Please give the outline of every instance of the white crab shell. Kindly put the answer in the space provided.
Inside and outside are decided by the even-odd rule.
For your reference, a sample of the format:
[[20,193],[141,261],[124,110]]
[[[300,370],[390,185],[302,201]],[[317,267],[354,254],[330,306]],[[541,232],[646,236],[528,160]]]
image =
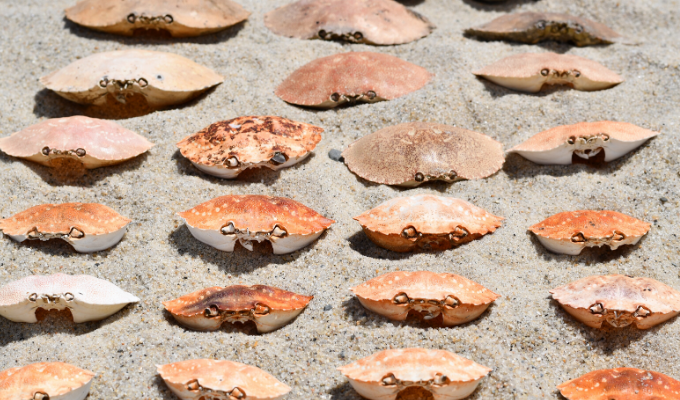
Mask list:
[[94,373],[62,362],[41,362],[19,367],[10,368],[0,372],[0,400],[25,400],[29,399],[58,400],[84,400],[89,392]]

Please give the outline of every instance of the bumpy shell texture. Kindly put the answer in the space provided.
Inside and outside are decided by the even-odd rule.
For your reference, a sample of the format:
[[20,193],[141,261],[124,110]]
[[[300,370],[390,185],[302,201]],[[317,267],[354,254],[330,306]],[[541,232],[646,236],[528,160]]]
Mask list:
[[581,91],[592,91],[606,89],[623,82],[623,78],[619,75],[594,61],[570,54],[542,53],[524,53],[507,57],[472,73],[478,76],[485,78],[499,85],[518,91],[533,93],[539,92],[546,85],[567,85]]
[[234,178],[241,172],[250,168],[265,167],[275,170],[291,166],[305,159],[316,146],[321,139],[322,128],[312,125],[274,116],[245,116],[214,123],[197,133],[185,138],[176,144],[183,156],[190,160],[197,168],[209,174],[224,178]]
[[666,375],[657,372],[642,370],[634,368],[618,368],[593,371],[575,379],[563,383],[557,387],[561,394],[568,400],[648,400],[672,400],[680,398],[680,382]]
[[368,52],[348,52],[320,58],[301,67],[295,71],[279,85],[275,92],[277,96],[289,103],[305,106],[324,108],[331,108],[347,102],[372,102],[396,99],[421,88],[434,76],[423,68],[390,55]]
[[286,5],[265,14],[265,25],[277,35],[301,39],[323,39],[328,40],[341,39],[349,42],[382,45],[390,45],[407,43],[429,35],[434,28],[433,24],[421,15],[392,0],[302,0]]
[[223,82],[223,78],[215,72],[184,57],[170,53],[145,50],[125,50],[94,54],[81,59],[40,79],[41,83],[66,99],[82,104],[105,105],[108,93],[121,102],[125,102],[127,96],[142,95],[150,107],[159,108],[181,103],[187,101],[214,86]]
[[0,372],[0,399],[13,400],[35,399],[76,400],[84,400],[89,392],[94,373],[62,362],[43,362],[20,367],[11,368]]
[[352,143],[342,154],[349,169],[361,178],[377,183],[410,187],[414,187],[431,180],[440,180],[451,182],[462,179],[479,179],[488,177],[498,171],[505,161],[502,148],[502,144],[481,133],[447,125],[423,122],[411,122],[383,128]]
[[151,148],[154,145],[143,137],[112,122],[83,116],[74,116],[65,118],[50,119],[28,127],[7,137],[0,139],[0,150],[11,156],[28,159],[46,166],[52,166],[52,160],[60,158],[71,158],[80,161],[86,169],[91,169],[116,164],[140,155]]

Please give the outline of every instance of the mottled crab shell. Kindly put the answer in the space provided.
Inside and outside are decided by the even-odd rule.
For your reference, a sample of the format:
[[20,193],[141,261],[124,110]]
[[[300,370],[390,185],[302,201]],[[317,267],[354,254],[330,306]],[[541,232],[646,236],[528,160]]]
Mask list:
[[593,328],[601,328],[605,321],[615,328],[623,327],[633,324],[640,329],[647,329],[666,321],[680,313],[680,292],[656,280],[649,278],[634,278],[622,275],[609,275],[605,276],[593,276],[581,279],[551,290],[552,297],[570,314],[578,320]]
[[189,136],[176,144],[182,155],[187,158],[201,171],[221,178],[232,179],[245,170],[251,168],[266,167],[274,171],[294,165],[308,157],[321,139],[323,128],[275,116],[245,116],[214,123],[195,134]]
[[507,57],[472,73],[478,76],[485,78],[499,85],[518,91],[533,93],[539,92],[546,85],[567,85],[581,91],[592,91],[606,89],[623,82],[623,78],[619,75],[594,61],[570,54],[542,53],[524,53]]
[[141,29],[166,30],[174,37],[183,37],[196,36],[216,32],[246,20],[250,14],[238,4],[229,0],[84,0],[65,10],[66,18],[82,26],[106,32],[122,35],[133,35],[136,30]]
[[476,389],[480,382],[491,370],[484,366],[445,350],[431,350],[419,348],[384,350],[348,365],[338,368],[349,380],[354,389],[362,396],[371,400],[395,400],[401,391],[415,386],[421,387],[432,393],[435,400],[454,400],[466,398]]
[[82,58],[63,68],[41,78],[39,82],[66,99],[82,104],[105,105],[108,93],[121,102],[125,102],[127,96],[142,95],[150,107],[158,108],[185,102],[212,87],[223,82],[223,78],[215,72],[184,57],[172,53],[144,50],[123,50],[95,54]]
[[408,43],[426,36],[432,32],[434,25],[425,17],[392,0],[301,0],[275,9],[265,15],[265,25],[277,35],[301,39],[321,39],[328,40],[341,39],[349,42],[382,45],[391,45]]
[[365,136],[352,143],[342,154],[346,164],[351,171],[362,178],[377,183],[410,187],[414,187],[428,181],[439,180],[450,182],[463,179],[479,179],[488,177],[498,171],[505,161],[502,144],[481,133],[442,124],[423,122],[409,122],[387,127]]
[[295,71],[279,85],[275,92],[277,96],[289,103],[305,106],[324,108],[332,108],[347,102],[373,102],[396,99],[421,88],[434,76],[421,67],[390,55],[370,52],[347,52],[317,59],[303,66]]
[[40,362],[21,367],[10,368],[0,372],[0,399],[7,400],[84,400],[89,392],[94,373],[63,362]]
[[477,239],[486,234],[493,232],[501,225],[502,217],[498,217],[461,199],[427,195],[394,198],[354,218],[361,224],[367,236],[377,245],[398,252],[406,252],[418,249],[429,250],[444,250]]
[[143,137],[112,122],[83,116],[74,116],[65,118],[50,119],[28,127],[7,137],[0,139],[0,150],[11,156],[22,158],[48,166],[53,166],[54,159],[69,158],[81,162],[86,169],[92,169],[117,164],[142,154],[154,145]]
[[351,289],[365,308],[393,320],[401,321],[405,320],[412,309],[424,315],[424,320],[430,320],[442,315],[442,326],[453,326],[466,323],[477,318],[500,296],[492,291],[475,282],[458,275],[447,273],[437,273],[426,271],[409,272],[403,271],[396,271],[379,276]]
[[504,40],[534,44],[546,40],[553,40],[561,42],[571,42],[579,46],[583,46],[603,44],[610,44],[620,41],[623,37],[605,25],[591,20],[566,14],[537,12],[520,13],[504,15],[478,27],[467,29],[464,33],[488,40]]
[[259,333],[266,333],[277,329],[289,323],[301,313],[313,297],[298,294],[273,287],[261,285],[247,286],[236,285],[225,287],[211,287],[191,293],[170,301],[163,302],[163,304],[176,320],[185,326],[195,330],[206,331],[219,329],[223,322],[242,322],[253,321]]
[[556,387],[567,400],[673,400],[680,398],[680,382],[666,375],[657,372],[631,368],[618,368],[614,369],[606,369],[593,371],[575,379],[569,380]]
[[107,206],[95,203],[64,203],[62,204],[45,204],[32,207],[11,217],[0,220],[0,231],[14,240],[20,242],[29,239],[47,240],[56,238],[65,240],[79,252],[94,252],[104,250],[113,246],[121,240],[131,220],[122,216]]
[[558,213],[541,222],[534,225],[529,228],[546,248],[556,253],[572,255],[578,255],[586,247],[600,247],[606,245],[614,250],[623,245],[634,245],[649,231],[651,224],[618,212],[605,210],[601,211],[587,210],[577,210]]
[[274,254],[287,254],[302,248],[314,241],[335,221],[326,218],[300,203],[287,198],[258,195],[227,195],[210,200],[186,211],[177,214],[185,221],[192,235],[200,241],[220,250],[232,252],[237,241],[248,250],[252,250],[252,241],[270,241]]
[[583,122],[572,125],[559,126],[537,134],[521,144],[510,149],[507,153],[516,153],[533,162],[540,164],[557,164],[562,165],[571,164],[574,155],[583,159],[591,159],[604,151],[604,161],[608,162],[619,158],[640,146],[659,133],[624,122],[601,121],[597,122]]

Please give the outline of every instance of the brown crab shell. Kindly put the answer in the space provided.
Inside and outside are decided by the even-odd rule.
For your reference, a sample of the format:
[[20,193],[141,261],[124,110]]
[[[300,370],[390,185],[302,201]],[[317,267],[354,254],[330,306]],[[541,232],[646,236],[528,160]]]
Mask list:
[[661,373],[633,368],[617,368],[592,371],[578,378],[560,384],[557,388],[564,397],[569,400],[641,400],[645,399],[654,400],[674,400],[680,398],[680,381],[674,379]]
[[133,35],[136,30],[143,29],[164,30],[174,37],[185,37],[196,36],[216,32],[246,20],[250,13],[237,3],[229,0],[97,0],[84,0],[65,10],[66,18],[77,24],[93,29],[110,33],[129,36]]
[[85,169],[92,169],[117,164],[138,156],[151,148],[154,145],[143,137],[112,122],[83,116],[73,116],[73,117],[50,119],[28,127],[7,137],[0,139],[0,150],[13,157],[24,158],[49,167],[58,164],[53,161],[57,159],[67,158],[80,161]]
[[80,59],[61,69],[41,78],[40,82],[49,89],[68,100],[83,104],[105,105],[108,93],[112,95],[118,100],[124,103],[127,96],[142,95],[150,107],[157,108],[178,104],[189,100],[210,88],[223,82],[223,77],[213,71],[186,58],[172,53],[144,50],[122,50],[94,54]]
[[525,12],[521,13],[509,14],[497,18],[488,23],[465,30],[466,34],[475,36],[485,40],[504,40],[534,44],[546,40],[553,40],[561,42],[571,42],[578,46],[583,46],[603,44],[610,44],[623,40],[622,36],[603,24],[587,19],[566,14],[537,12]]
[[347,102],[374,102],[398,98],[422,88],[434,76],[423,68],[390,55],[370,52],[347,52],[317,59],[297,69],[277,87],[275,94],[286,102],[303,106],[326,108],[332,108]]
[[197,168],[206,173],[223,178],[232,179],[245,170],[250,168],[265,167],[275,170],[291,166],[305,159],[321,140],[322,128],[309,124],[297,122],[277,116],[245,116],[214,123],[195,134],[188,136],[177,144],[181,154],[192,162]]
[[608,69],[601,64],[585,58],[568,54],[546,53],[523,53],[504,58],[473,73],[497,84],[518,91],[533,93],[539,92],[545,85],[567,85],[581,91],[593,91],[606,89],[623,82],[623,77]]
[[283,36],[300,39],[323,39],[327,40],[340,39],[351,42],[379,45],[391,45],[408,43],[429,35],[435,27],[427,18],[391,0],[302,0],[282,6],[265,15],[265,25],[274,33]]
[[172,314],[175,319],[183,325],[194,330],[207,331],[219,329],[223,322],[239,322],[254,321],[259,333],[265,333],[275,330],[287,324],[299,315],[313,298],[313,296],[307,296],[264,285],[244,286],[240,284],[226,287],[212,287],[200,290],[163,303],[166,309]]
[[21,367],[10,368],[0,372],[0,399],[12,400],[17,399],[44,399],[84,400],[89,392],[94,373],[63,362],[40,362]]
[[534,225],[529,228],[546,248],[556,253],[572,255],[578,255],[586,247],[600,247],[607,244],[613,251],[623,245],[634,245],[649,231],[651,224],[618,212],[605,210],[600,211],[588,210],[562,212],[554,215],[541,222]]
[[439,180],[450,182],[463,179],[479,179],[488,177],[498,171],[505,161],[502,144],[481,133],[443,124],[423,122],[410,122],[387,127],[365,136],[352,143],[342,154],[349,169],[358,176],[369,181],[383,184],[414,187],[428,181]]
[[405,320],[411,310],[424,314],[426,321],[435,318],[441,314],[443,326],[453,326],[466,323],[477,318],[500,296],[492,291],[475,282],[458,275],[447,273],[436,273],[427,271],[407,272],[402,270],[381,275],[351,289],[365,308],[393,320],[401,321]]
[[354,389],[362,396],[371,400],[395,400],[400,392],[416,386],[421,387],[432,393],[435,399],[463,399],[471,394],[491,369],[455,354],[444,350],[433,350],[418,348],[384,350],[345,366],[338,368],[349,380]]
[[107,249],[120,241],[125,233],[127,225],[132,221],[122,216],[109,207],[95,203],[64,203],[62,204],[45,204],[32,207],[11,217],[0,220],[0,231],[14,240],[21,242],[27,239],[33,239],[48,240],[54,238],[63,239],[73,246],[77,252],[93,252]]

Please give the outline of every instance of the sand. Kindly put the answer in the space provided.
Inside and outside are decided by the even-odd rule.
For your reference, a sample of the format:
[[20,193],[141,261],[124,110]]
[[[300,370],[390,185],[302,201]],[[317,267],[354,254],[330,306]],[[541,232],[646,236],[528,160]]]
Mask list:
[[[115,167],[93,170],[77,181],[63,181],[46,167],[0,155],[0,216],[7,217],[39,203],[101,202],[134,220],[122,241],[112,249],[94,254],[78,254],[62,241],[18,244],[6,237],[0,239],[0,284],[32,274],[89,274],[110,281],[143,300],[102,321],[76,325],[54,314],[39,324],[19,324],[0,318],[1,369],[42,361],[63,361],[97,372],[89,399],[175,399],[156,373],[155,365],[195,358],[227,359],[258,366],[294,388],[287,399],[359,399],[336,368],[385,348],[416,347],[447,349],[494,369],[471,399],[559,399],[555,385],[596,369],[627,366],[654,370],[680,379],[680,321],[675,319],[644,332],[634,328],[591,330],[565,313],[550,297],[547,290],[590,275],[616,273],[650,277],[680,289],[679,201],[680,55],[680,4],[677,0],[599,1],[509,1],[492,7],[470,0],[416,0],[406,3],[438,25],[429,37],[403,46],[381,47],[288,39],[271,34],[263,24],[264,14],[287,1],[240,0],[253,14],[245,24],[202,38],[171,40],[124,38],[85,29],[63,20],[63,10],[75,0],[3,0],[0,9],[0,73],[4,77],[0,94],[0,135],[5,136],[44,119],[81,114],[87,111],[42,88],[37,78],[95,52],[134,48],[168,51],[186,56],[225,75],[225,82],[206,95],[182,107],[118,121],[157,144],[148,154]],[[425,185],[407,190],[365,182],[326,154],[382,127],[409,121],[430,121],[451,124],[487,134],[510,148],[539,132],[558,125],[606,119],[624,121],[663,132],[641,148],[599,170],[585,166],[538,166],[516,155],[509,156],[503,169],[489,179]],[[233,253],[220,252],[195,240],[175,213],[220,195],[249,193],[288,196],[339,222],[312,245],[288,256],[272,256],[263,245],[251,253],[240,247]],[[277,172],[266,170],[246,172],[233,182],[204,175],[179,155],[174,143],[213,122],[241,115],[277,115],[325,127],[324,137],[311,158],[297,166]],[[290,106],[273,95],[274,88],[292,71],[315,58],[340,52],[366,50],[388,53],[422,66],[437,76],[421,90],[397,100],[322,112]],[[436,253],[400,254],[381,249],[368,240],[352,217],[393,197],[422,193],[459,197],[507,219],[494,234],[452,250]],[[447,329],[428,328],[414,321],[396,324],[363,309],[348,289],[387,271],[423,269],[461,274],[503,295],[481,318],[466,325]],[[316,297],[303,314],[286,327],[263,336],[230,324],[215,332],[192,332],[180,326],[163,310],[161,302],[205,287],[240,283],[270,285]],[[470,72],[514,53],[560,51],[590,58],[621,74],[627,81],[613,89],[591,93],[555,88],[534,95],[520,94],[477,79]],[[617,31],[644,42],[636,46],[619,45],[579,48],[551,43],[532,46],[466,39],[461,31],[507,13],[529,10],[566,12],[604,22]],[[526,229],[556,212],[577,209],[613,209],[652,223],[651,231],[639,244],[618,250],[592,249],[574,257],[548,253]]]

